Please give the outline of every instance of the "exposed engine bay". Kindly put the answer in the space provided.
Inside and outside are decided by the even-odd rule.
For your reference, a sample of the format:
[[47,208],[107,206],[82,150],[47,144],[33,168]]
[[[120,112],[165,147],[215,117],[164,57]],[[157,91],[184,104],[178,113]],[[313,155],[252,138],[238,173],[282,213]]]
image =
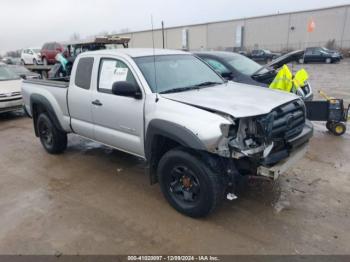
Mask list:
[[305,124],[305,108],[304,104],[301,100],[297,100],[277,108],[266,115],[238,119],[234,119],[232,125],[225,125],[221,127],[224,137],[219,144],[217,153],[225,157],[229,157],[237,160],[244,158],[248,158],[263,164],[269,165],[274,164],[284,158],[288,157],[289,151],[288,141],[301,133]]

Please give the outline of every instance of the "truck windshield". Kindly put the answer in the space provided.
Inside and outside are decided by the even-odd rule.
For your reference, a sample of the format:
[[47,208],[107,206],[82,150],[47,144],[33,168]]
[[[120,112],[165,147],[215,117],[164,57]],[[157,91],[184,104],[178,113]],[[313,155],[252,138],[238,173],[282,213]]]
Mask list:
[[151,56],[135,58],[134,60],[140,69],[153,92],[163,93],[178,92],[185,91],[193,88],[202,88],[208,86],[219,84],[223,84],[224,80],[206,64],[197,58],[191,55],[164,55],[155,57]]
[[0,66],[0,81],[11,80],[15,80],[20,79],[20,77],[10,69],[6,66]]

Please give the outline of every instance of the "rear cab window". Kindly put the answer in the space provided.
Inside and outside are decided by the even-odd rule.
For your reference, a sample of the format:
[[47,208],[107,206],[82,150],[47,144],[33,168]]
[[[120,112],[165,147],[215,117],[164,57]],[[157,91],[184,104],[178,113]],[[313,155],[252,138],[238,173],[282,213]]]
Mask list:
[[84,58],[80,58],[77,67],[75,77],[75,85],[83,89],[89,90],[91,85],[91,79],[94,61],[94,58],[90,57],[82,57]]

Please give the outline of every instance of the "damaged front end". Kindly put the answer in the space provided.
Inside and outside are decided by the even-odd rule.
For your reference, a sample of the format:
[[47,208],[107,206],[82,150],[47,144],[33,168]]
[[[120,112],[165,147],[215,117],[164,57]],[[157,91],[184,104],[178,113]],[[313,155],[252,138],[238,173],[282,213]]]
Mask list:
[[[306,122],[305,105],[300,99],[278,107],[266,115],[237,119],[233,120],[233,125],[226,125],[221,127],[224,137],[221,141],[217,149],[219,155],[232,159],[240,174],[255,175],[260,175],[275,179],[281,174],[281,170],[269,170],[279,163],[287,159],[292,158],[292,153],[307,142],[312,135],[312,125]],[[283,170],[287,167],[283,165]]]

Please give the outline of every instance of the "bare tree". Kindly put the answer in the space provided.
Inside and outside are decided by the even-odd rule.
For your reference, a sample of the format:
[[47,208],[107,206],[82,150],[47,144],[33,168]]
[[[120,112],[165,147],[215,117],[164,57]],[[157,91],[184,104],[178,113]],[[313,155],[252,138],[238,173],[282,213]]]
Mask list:
[[76,41],[80,40],[80,34],[76,32],[72,34],[70,38],[70,41]]

